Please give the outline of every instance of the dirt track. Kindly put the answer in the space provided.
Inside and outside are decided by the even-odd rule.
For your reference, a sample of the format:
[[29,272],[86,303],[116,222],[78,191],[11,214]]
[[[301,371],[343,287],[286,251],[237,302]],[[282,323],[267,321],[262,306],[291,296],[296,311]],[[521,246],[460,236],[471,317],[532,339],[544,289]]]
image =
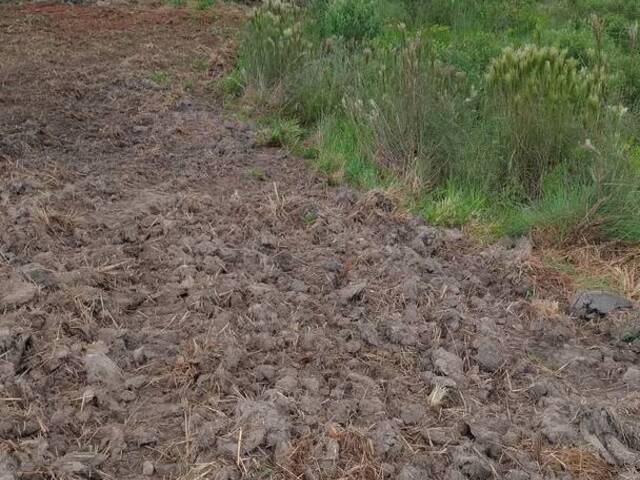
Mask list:
[[279,150],[256,147],[252,128],[226,117],[207,85],[230,63],[233,34],[243,10],[225,5],[205,14],[161,8],[53,6],[0,7],[0,478],[306,479],[640,479],[640,395],[639,344],[617,341],[633,314],[587,322],[564,314],[564,305],[543,299],[529,274],[534,263],[526,244],[479,249],[456,232],[430,228],[396,210],[392,200],[379,193],[362,194],[329,187],[296,159]]

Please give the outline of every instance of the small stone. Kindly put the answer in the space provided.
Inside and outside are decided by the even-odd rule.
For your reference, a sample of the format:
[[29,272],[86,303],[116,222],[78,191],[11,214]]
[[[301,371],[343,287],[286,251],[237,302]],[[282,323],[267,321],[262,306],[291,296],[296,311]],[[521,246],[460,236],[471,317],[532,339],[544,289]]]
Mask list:
[[424,470],[415,466],[411,465],[405,465],[400,472],[397,477],[398,480],[425,480],[429,478],[428,473]]
[[21,267],[21,273],[29,280],[42,288],[48,288],[55,287],[58,282],[53,272],[44,268],[43,266],[36,263],[31,263]]
[[353,190],[346,188],[340,188],[337,192],[335,197],[337,205],[350,206],[356,203],[357,199],[357,195]]
[[87,375],[87,379],[89,383],[100,383],[111,386],[117,386],[123,383],[123,374],[119,367],[105,354],[101,352],[90,352],[85,355],[84,362]]
[[330,272],[337,272],[335,273],[342,271],[344,267],[342,263],[337,259],[335,257],[331,257],[322,262],[322,267],[326,270]]
[[265,247],[273,248],[277,245],[277,241],[276,237],[272,234],[268,232],[262,232],[261,236],[260,237],[260,244]]
[[420,423],[426,414],[426,409],[422,404],[406,404],[401,407],[400,417],[406,425],[415,425]]
[[499,342],[497,340],[490,338],[484,337],[478,339],[476,342],[476,347],[478,351],[476,359],[483,370],[490,372],[495,372],[501,367],[504,361]]
[[372,323],[368,322],[361,322],[358,326],[362,340],[369,345],[374,346],[381,346],[381,341],[379,337],[378,332],[376,328]]
[[623,376],[623,382],[630,387],[640,389],[640,368],[630,366],[627,370]]
[[147,460],[143,462],[142,474],[145,476],[152,476],[155,470],[153,463]]

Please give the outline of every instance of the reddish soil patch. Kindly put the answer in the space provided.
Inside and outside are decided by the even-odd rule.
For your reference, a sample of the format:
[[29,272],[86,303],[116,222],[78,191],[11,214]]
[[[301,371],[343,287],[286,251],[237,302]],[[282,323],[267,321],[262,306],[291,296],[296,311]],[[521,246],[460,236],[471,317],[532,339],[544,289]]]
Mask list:
[[253,128],[225,117],[209,87],[220,72],[201,63],[230,53],[242,9],[225,6],[204,16],[164,9],[117,7],[4,7],[0,7],[0,42],[3,46],[3,67],[0,73],[0,450],[0,478],[235,479],[537,479],[638,478],[640,394],[639,341],[620,340],[637,319],[637,311],[590,321],[573,317],[550,301],[535,297],[535,284],[529,280],[527,243],[479,249],[454,231],[432,228],[401,213],[385,195],[332,189],[286,152],[255,146]]

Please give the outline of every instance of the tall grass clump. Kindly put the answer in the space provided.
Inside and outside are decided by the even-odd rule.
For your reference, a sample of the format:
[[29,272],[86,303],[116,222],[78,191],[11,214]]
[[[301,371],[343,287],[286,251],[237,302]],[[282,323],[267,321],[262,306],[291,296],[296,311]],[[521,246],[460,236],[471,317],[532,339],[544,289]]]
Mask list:
[[244,36],[239,54],[239,67],[247,82],[257,88],[264,89],[272,89],[281,86],[284,81],[303,66],[303,60],[308,49],[309,45],[303,36],[300,8],[293,3],[283,0],[265,0],[261,7],[254,9]]
[[442,183],[448,176],[458,153],[460,144],[465,142],[465,110],[463,106],[466,75],[442,63],[433,56],[427,43],[420,34],[408,34],[401,25],[399,42],[379,48],[367,65],[361,71],[355,83],[355,92],[345,104],[346,110],[363,132],[369,133],[373,140],[369,153],[381,165],[422,185],[434,186]]
[[496,164],[492,166],[498,181],[516,189],[518,193],[534,197],[539,193],[542,179],[560,165],[566,165],[575,171],[585,167],[574,162],[583,160],[575,153],[579,143],[597,135],[598,124],[601,120],[606,77],[603,65],[592,70],[578,69],[577,62],[563,51],[556,48],[529,46],[516,50],[508,48],[491,63],[487,76],[489,91],[489,114],[499,126],[496,136],[502,144],[495,158]]
[[381,8],[382,2],[375,0],[325,0],[324,11],[321,20],[321,26],[323,35],[327,37],[333,36],[356,41],[374,37],[378,35],[382,29],[384,20],[381,14]]

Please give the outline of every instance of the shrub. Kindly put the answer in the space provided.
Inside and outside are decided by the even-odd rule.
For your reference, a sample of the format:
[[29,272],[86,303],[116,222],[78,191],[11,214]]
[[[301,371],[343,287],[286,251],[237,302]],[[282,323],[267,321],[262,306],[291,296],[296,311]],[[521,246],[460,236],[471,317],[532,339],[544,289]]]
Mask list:
[[504,174],[503,181],[512,185],[518,193],[533,196],[538,195],[542,178],[559,165],[571,160],[579,143],[589,137],[600,118],[606,79],[603,66],[591,71],[577,69],[577,61],[567,57],[566,52],[553,48],[529,46],[515,51],[509,48],[488,67],[487,82],[493,94],[490,106],[491,112],[500,122],[501,132],[497,132],[503,147],[499,168]]
[[420,35],[405,35],[400,43],[381,49],[360,76],[356,86],[357,92],[345,106],[354,120],[364,130],[371,129],[373,141],[371,155],[384,167],[404,175],[409,175],[428,185],[437,185],[447,176],[449,165],[454,159],[457,150],[456,146],[465,139],[463,124],[464,109],[462,105],[466,75],[434,59]]
[[383,25],[383,20],[380,14],[380,3],[373,0],[331,0],[326,9],[323,20],[324,32],[326,36],[336,36],[351,40],[360,40],[368,38],[372,38],[379,34]]
[[239,55],[240,59],[240,67],[244,75],[254,85],[261,88],[267,88],[276,86],[299,68],[308,46],[302,35],[302,25],[299,18],[299,8],[293,4],[283,0],[265,0],[262,6],[254,10],[248,25]]

